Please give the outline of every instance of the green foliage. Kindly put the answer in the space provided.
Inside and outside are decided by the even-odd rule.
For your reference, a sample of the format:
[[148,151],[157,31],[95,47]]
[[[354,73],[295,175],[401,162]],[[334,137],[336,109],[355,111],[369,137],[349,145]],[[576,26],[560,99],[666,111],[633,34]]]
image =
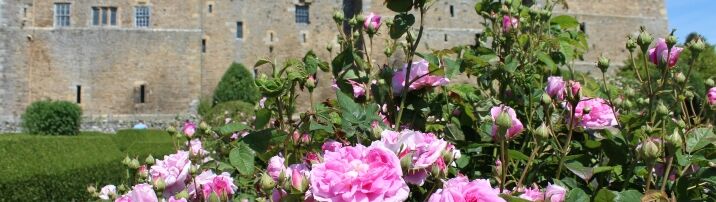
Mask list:
[[240,122],[247,121],[253,116],[254,112],[254,105],[241,101],[231,101],[220,103],[216,105],[204,115],[202,116],[203,120],[207,122],[210,126],[219,126],[225,124],[225,119],[228,118],[236,122]]
[[201,98],[199,104],[197,108],[197,112],[201,117],[205,117],[211,110],[213,106],[211,99],[203,98]]
[[151,154],[156,157],[175,152],[170,136],[163,132],[152,130],[121,130],[117,134],[85,133],[73,137],[55,136],[39,136],[20,134],[6,134],[0,135],[0,194],[0,201],[88,201],[91,196],[84,191],[88,185],[102,186],[108,184],[115,184],[123,182],[126,169],[120,162],[125,156],[138,157],[143,160],[145,156]]
[[256,86],[251,72],[244,67],[244,65],[236,63],[232,63],[231,65],[225,73],[214,92],[213,103],[216,104],[231,101],[241,101],[254,104],[259,100],[259,92]]
[[66,101],[35,101],[27,107],[25,112],[22,116],[23,124],[24,129],[29,133],[34,134],[57,135],[75,135],[79,134],[82,115],[82,110],[77,104]]

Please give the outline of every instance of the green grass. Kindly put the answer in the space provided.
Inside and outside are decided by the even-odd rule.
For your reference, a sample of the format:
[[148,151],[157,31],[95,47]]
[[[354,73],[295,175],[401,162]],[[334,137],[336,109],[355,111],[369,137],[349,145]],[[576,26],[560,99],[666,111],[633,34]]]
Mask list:
[[120,162],[125,156],[138,157],[142,160],[149,154],[159,158],[175,151],[171,136],[162,131],[152,130],[124,130],[114,134],[90,133],[83,133],[77,136],[44,136],[21,134],[10,134],[0,135],[0,194],[0,201],[35,201],[39,200],[52,201],[85,201],[89,199],[89,194],[84,191],[88,184],[98,184],[99,186],[110,183],[120,183],[123,179],[125,168]]

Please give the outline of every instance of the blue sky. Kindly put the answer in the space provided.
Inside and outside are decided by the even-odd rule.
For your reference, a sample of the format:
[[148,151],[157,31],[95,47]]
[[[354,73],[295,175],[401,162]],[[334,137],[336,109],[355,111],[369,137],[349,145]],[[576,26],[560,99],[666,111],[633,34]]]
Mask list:
[[716,0],[666,0],[669,25],[669,31],[674,28],[677,29],[676,34],[682,44],[687,35],[692,32],[697,32],[704,36],[708,41],[708,42],[712,44],[716,43]]

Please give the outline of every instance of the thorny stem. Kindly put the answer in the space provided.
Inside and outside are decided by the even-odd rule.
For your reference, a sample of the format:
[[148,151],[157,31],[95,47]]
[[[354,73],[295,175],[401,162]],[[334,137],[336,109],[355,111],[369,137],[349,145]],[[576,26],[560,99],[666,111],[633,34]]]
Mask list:
[[632,64],[632,66],[636,74],[639,81],[639,82],[643,82],[643,81],[638,68],[636,62],[635,64],[635,60],[633,56],[633,52],[631,50],[629,53],[631,62]]
[[556,176],[556,179],[560,179],[561,173],[563,166],[564,160],[566,156],[569,152],[571,144],[572,136],[574,128],[575,115],[576,107],[576,103],[574,107],[573,105],[572,108],[570,115],[568,130],[568,134],[567,138],[566,145],[561,152],[560,159],[559,158],[558,168]]
[[652,172],[652,171],[654,167],[654,163],[652,162],[651,161],[647,167],[647,176],[645,186],[645,193],[647,193],[649,192],[651,188]]
[[[611,111],[612,109],[612,114],[616,114],[616,108],[613,104],[613,100],[611,96],[611,94],[608,88],[605,75],[605,72],[602,72],[602,79],[604,87],[605,93],[607,94],[608,102],[609,100],[608,106],[609,104]],[[619,127],[621,127],[618,119],[616,119],[617,125]]]
[[507,134],[510,130],[505,129],[505,133],[504,137],[500,137],[500,141],[501,147],[500,151],[501,153],[501,163],[500,168],[501,166],[500,187],[500,193],[503,193],[504,188],[505,188],[507,172],[508,164],[507,144],[506,138],[508,137]]
[[673,164],[673,156],[669,156],[671,157],[667,157],[667,166],[663,178],[662,176],[661,192],[663,192],[665,191],[666,185],[669,179],[669,175],[671,171]]
[[401,100],[398,115],[395,122],[395,130],[399,130],[400,128],[402,116],[405,109],[405,103],[409,86],[406,82],[410,80],[410,74],[412,66],[412,61],[414,57],[415,53],[423,34],[424,30],[424,15],[427,9],[423,8],[420,8],[420,26],[417,38],[413,43],[411,48],[408,54],[406,71],[404,80],[405,84],[401,93]]
[[[524,169],[518,181],[517,186],[519,188],[521,188],[525,178],[527,178],[526,177],[531,165],[533,162],[540,148],[540,145],[538,145],[533,148],[532,152]],[[535,143],[537,143],[536,140]]]

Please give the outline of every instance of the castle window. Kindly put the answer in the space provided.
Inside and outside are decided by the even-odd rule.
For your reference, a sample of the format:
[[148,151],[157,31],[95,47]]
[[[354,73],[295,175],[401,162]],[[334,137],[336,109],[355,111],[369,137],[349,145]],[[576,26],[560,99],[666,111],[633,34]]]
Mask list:
[[70,3],[55,3],[55,8],[54,12],[55,16],[55,21],[54,23],[56,27],[66,27],[70,26]]
[[274,33],[273,32],[269,32],[269,40],[270,42],[274,42]]
[[76,88],[76,103],[80,104],[81,102],[81,85],[77,85]]
[[587,23],[584,22],[580,23],[580,27],[579,25],[580,31],[587,33],[586,32],[586,24]]
[[140,85],[139,92],[139,103],[145,103],[146,99],[145,101],[146,95],[146,85],[142,84],[144,85]]
[[307,41],[307,34],[305,33],[301,33],[301,35],[302,43],[306,43]]
[[138,27],[149,27],[150,23],[150,8],[147,6],[139,6],[135,7],[135,26]]
[[309,24],[309,6],[307,5],[296,5],[295,8],[295,13],[296,23],[307,24]]
[[451,17],[455,17],[454,8],[454,6],[452,5],[450,5],[449,10]]
[[206,41],[206,39],[202,39],[201,44],[201,49],[202,53],[206,53],[207,46]]
[[243,38],[243,23],[242,21],[238,21],[236,24],[237,28],[236,29],[236,38],[241,39]]
[[115,7],[92,7],[92,24],[95,26],[105,26],[109,25],[112,26],[116,26],[117,24],[117,8]]
[[444,41],[447,42],[448,40],[448,35],[446,34],[444,34]]
[[209,4],[208,7],[208,13],[212,13],[213,11],[213,4]]

